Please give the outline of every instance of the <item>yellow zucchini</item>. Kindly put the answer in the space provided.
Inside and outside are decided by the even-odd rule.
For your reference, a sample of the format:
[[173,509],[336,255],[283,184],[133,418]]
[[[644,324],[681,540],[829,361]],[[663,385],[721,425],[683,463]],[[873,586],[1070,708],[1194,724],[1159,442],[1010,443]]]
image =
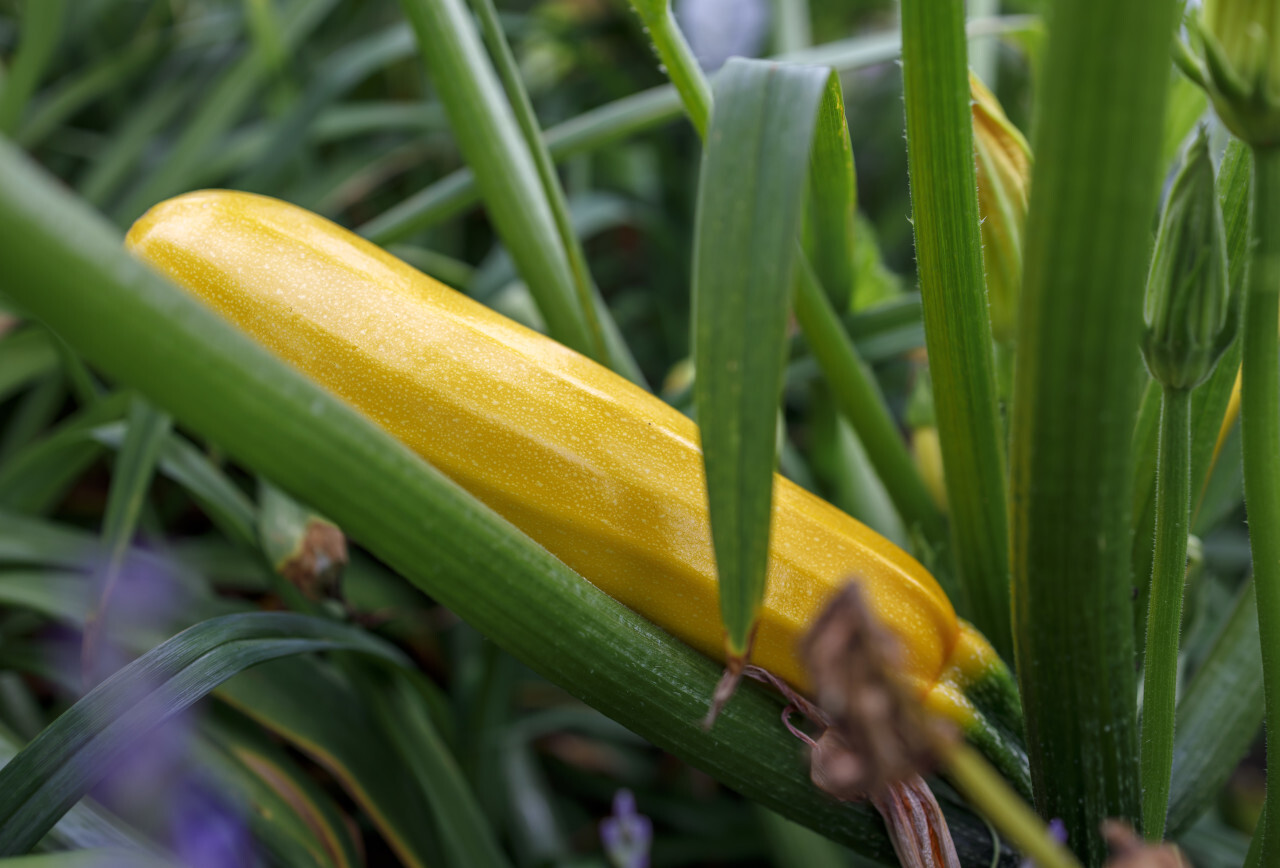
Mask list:
[[[266,346],[359,410],[604,591],[711,657],[721,657],[723,644],[698,429],[688,418],[628,381],[542,335],[520,326],[415,270],[374,245],[310,212],[270,198],[228,191],[201,191],[155,205],[129,232],[127,243],[135,253],[199,297]],[[859,581],[881,619],[902,640],[904,673],[926,703],[973,734],[1016,728],[1016,704],[1007,670],[982,636],[961,620],[931,575],[908,554],[824,501],[777,477],[768,588],[752,660],[804,692],[809,686],[797,644],[830,596],[848,579]],[[974,693],[997,697],[995,711],[985,716],[975,705]]]

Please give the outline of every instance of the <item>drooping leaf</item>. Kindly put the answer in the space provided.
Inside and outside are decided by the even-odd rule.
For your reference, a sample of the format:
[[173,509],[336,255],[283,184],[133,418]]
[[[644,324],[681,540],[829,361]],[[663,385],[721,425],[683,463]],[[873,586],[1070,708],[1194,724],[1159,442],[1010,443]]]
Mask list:
[[[732,59],[716,79],[712,112],[699,183],[692,282],[696,404],[701,431],[722,615],[730,657],[742,659],[749,653],[749,639],[765,594],[776,448],[776,413],[781,390],[788,315],[804,198],[820,109],[838,114],[839,87],[831,84],[834,74],[823,69]],[[844,120],[823,126],[830,135],[840,135]]]

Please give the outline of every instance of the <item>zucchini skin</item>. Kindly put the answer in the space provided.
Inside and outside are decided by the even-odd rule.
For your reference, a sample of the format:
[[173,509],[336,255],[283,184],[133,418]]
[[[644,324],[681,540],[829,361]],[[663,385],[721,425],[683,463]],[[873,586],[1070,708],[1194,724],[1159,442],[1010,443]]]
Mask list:
[[[132,227],[125,242],[135,254],[196,295],[274,352],[359,410],[598,587],[714,659],[724,651],[697,425],[670,406],[596,363],[427,277],[369,242],[304,209],[255,194],[212,190],[186,194],[156,205]],[[901,641],[903,673],[928,705],[975,735],[992,725],[965,693],[971,685],[1009,681],[1008,671],[983,636],[962,621],[930,574],[908,554],[836,508],[777,475],[767,596],[761,614],[752,660],[806,693],[810,690],[798,643],[829,598],[850,578],[859,582],[878,615]]]

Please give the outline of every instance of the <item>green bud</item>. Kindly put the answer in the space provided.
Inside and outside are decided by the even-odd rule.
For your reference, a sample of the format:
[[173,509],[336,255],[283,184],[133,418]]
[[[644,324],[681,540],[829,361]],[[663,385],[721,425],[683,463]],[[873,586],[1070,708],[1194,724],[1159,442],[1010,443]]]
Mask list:
[[1203,77],[1219,115],[1231,131],[1243,141],[1254,147],[1280,147],[1280,0],[1205,0],[1199,28],[1204,50],[1205,73]]
[[1206,132],[1202,127],[1188,150],[1165,205],[1148,280],[1144,309],[1146,324],[1142,347],[1148,369],[1157,381],[1168,387],[1191,389],[1206,379],[1236,334],[1237,299],[1231,292],[1228,279],[1225,230],[1215,186]]

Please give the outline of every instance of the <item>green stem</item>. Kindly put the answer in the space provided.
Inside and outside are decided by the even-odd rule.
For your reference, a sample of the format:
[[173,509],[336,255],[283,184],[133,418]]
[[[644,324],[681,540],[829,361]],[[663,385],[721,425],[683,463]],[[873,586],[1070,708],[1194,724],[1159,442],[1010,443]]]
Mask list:
[[713,101],[710,85],[675,20],[669,0],[631,0],[631,4],[649,31],[651,41],[669,78],[679,94],[684,108],[700,138],[705,140]]
[[1079,864],[1065,848],[1052,839],[1043,820],[1035,814],[996,770],[989,765],[977,751],[962,742],[947,749],[944,763],[948,779],[987,820],[1040,868],[1081,868]]
[[[1280,371],[1277,323],[1280,318],[1280,149],[1254,148],[1252,251],[1246,289],[1242,376],[1242,424],[1244,476],[1262,652],[1266,719],[1280,722]],[[1280,778],[1280,726],[1265,727],[1268,762],[1267,817],[1263,833],[1261,864],[1280,864]]]
[[446,111],[460,151],[475,172],[476,180],[494,227],[510,253],[547,322],[551,336],[567,346],[598,361],[604,358],[602,348],[595,342],[574,286],[572,272],[534,162],[508,100],[462,0],[400,0],[401,9],[415,31],[424,65]]
[[637,364],[612,322],[591,276],[581,242],[573,228],[568,205],[538,119],[520,77],[516,61],[506,40],[492,0],[469,0],[469,5],[476,14],[482,34],[532,157],[569,262],[575,292],[598,357],[612,369],[638,384],[647,387]]
[[1148,840],[1157,841],[1163,837],[1169,796],[1173,749],[1178,651],[1185,575],[1190,498],[1190,389],[1164,388],[1160,435],[1155,556],[1147,627],[1142,726],[1141,768],[1143,787],[1143,828]]
[[1041,816],[1062,818],[1071,847],[1085,864],[1102,864],[1107,856],[1100,823],[1109,817],[1141,823],[1130,555],[1133,432],[1139,394],[1135,368],[1142,323],[1142,301],[1159,183],[1158,170],[1176,2],[1166,0],[1116,4],[1111,0],[1054,0],[1049,7],[1049,38],[1040,75],[1038,109],[1032,149],[1035,154],[1017,338],[1018,355],[1010,430],[1010,533],[1017,660],[1036,806]]
[[1000,417],[995,381],[992,332],[984,276],[976,186],[963,1],[959,0],[902,0],[903,74],[913,224],[926,337],[959,582],[969,615],[1006,661],[1013,662],[1004,430]]

